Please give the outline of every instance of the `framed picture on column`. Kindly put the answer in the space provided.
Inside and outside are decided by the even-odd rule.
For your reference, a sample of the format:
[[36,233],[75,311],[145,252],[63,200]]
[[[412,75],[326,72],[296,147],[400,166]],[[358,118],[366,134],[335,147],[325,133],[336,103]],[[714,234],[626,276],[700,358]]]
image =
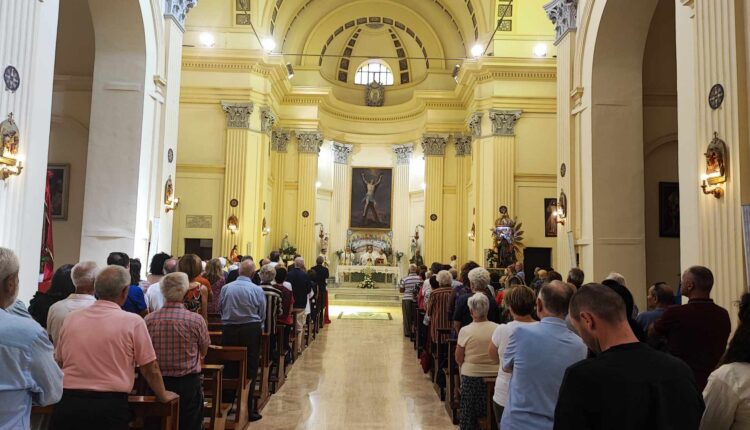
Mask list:
[[352,186],[350,208],[350,229],[375,229],[390,230],[392,225],[392,197],[393,192],[392,177],[392,169],[377,167],[353,167],[352,172]]
[[52,220],[67,220],[68,214],[69,187],[70,183],[70,164],[48,164],[48,170],[53,174],[50,178],[51,216]]

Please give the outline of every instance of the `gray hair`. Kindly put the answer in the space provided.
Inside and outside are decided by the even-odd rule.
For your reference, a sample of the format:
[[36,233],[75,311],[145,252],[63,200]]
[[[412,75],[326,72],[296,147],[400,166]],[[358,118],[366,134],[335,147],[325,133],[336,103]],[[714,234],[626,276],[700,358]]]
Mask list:
[[489,272],[485,269],[481,267],[476,267],[469,272],[468,275],[469,282],[472,288],[477,289],[485,288],[489,285],[490,281],[490,276]]
[[241,262],[238,269],[238,275],[243,276],[252,277],[256,270],[256,266],[253,260],[248,259]]
[[123,267],[115,265],[109,265],[98,274],[95,281],[95,291],[98,298],[106,300],[113,300],[118,299],[123,290],[129,287],[131,279],[129,271]]
[[304,260],[304,258],[300,256],[301,257],[296,257],[294,260],[294,267],[299,268],[303,268],[305,263]]
[[449,272],[445,270],[441,270],[436,276],[437,283],[441,286],[451,286],[453,278],[451,276]]
[[267,265],[262,266],[259,272],[260,281],[264,283],[274,281],[276,273],[275,267],[269,264],[265,264]]
[[622,286],[627,286],[625,278],[622,274],[616,272],[612,272],[604,279],[607,280],[612,280],[616,282]]
[[417,273],[418,268],[417,267],[415,264],[410,264],[409,269],[409,273]]
[[160,281],[160,290],[167,301],[174,302],[182,302],[186,293],[187,293],[189,286],[189,280],[187,274],[180,272],[176,272],[165,275]]
[[316,264],[321,265],[324,263],[325,259],[323,256],[318,256],[316,259]]
[[164,262],[163,269],[163,273],[164,275],[176,272],[178,267],[178,260],[173,258],[169,258]]
[[486,318],[489,310],[489,300],[484,293],[478,292],[480,293],[474,293],[468,300],[468,308],[472,311],[474,316],[479,319]]
[[457,280],[458,278],[458,273],[457,269],[452,268],[448,270],[448,271],[453,279],[453,280]]
[[96,263],[92,261],[83,261],[78,263],[72,268],[71,273],[72,282],[77,289],[82,288],[93,287],[96,277],[97,277],[98,267]]
[[17,275],[19,272],[20,268],[18,259],[14,252],[8,248],[0,247],[0,283],[4,283],[9,277]]

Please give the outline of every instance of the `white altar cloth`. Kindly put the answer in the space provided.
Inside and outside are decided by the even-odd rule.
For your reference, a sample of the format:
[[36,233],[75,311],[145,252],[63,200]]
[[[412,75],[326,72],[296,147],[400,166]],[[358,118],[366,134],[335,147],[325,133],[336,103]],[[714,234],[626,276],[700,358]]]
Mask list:
[[386,274],[386,278],[388,279],[388,283],[398,282],[400,273],[399,267],[395,266],[384,266],[372,265],[368,266],[360,265],[338,265],[336,268],[336,283],[347,282],[349,281],[345,279],[345,275],[348,279],[352,273],[360,273],[366,270],[369,270],[373,273],[381,273]]

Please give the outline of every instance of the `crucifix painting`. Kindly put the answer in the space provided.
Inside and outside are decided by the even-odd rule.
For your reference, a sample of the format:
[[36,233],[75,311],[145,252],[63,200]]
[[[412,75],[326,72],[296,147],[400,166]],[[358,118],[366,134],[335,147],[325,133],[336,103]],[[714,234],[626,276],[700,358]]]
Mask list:
[[392,217],[392,168],[352,168],[352,186],[350,220],[350,228],[355,229],[390,229]]

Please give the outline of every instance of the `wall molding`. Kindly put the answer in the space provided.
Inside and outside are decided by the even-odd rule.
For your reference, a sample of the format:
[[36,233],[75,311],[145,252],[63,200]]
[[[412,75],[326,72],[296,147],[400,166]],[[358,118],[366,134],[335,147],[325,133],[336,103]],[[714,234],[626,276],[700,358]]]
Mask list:
[[178,163],[176,166],[176,173],[181,174],[191,173],[214,174],[225,174],[225,166],[217,164],[184,164]]

